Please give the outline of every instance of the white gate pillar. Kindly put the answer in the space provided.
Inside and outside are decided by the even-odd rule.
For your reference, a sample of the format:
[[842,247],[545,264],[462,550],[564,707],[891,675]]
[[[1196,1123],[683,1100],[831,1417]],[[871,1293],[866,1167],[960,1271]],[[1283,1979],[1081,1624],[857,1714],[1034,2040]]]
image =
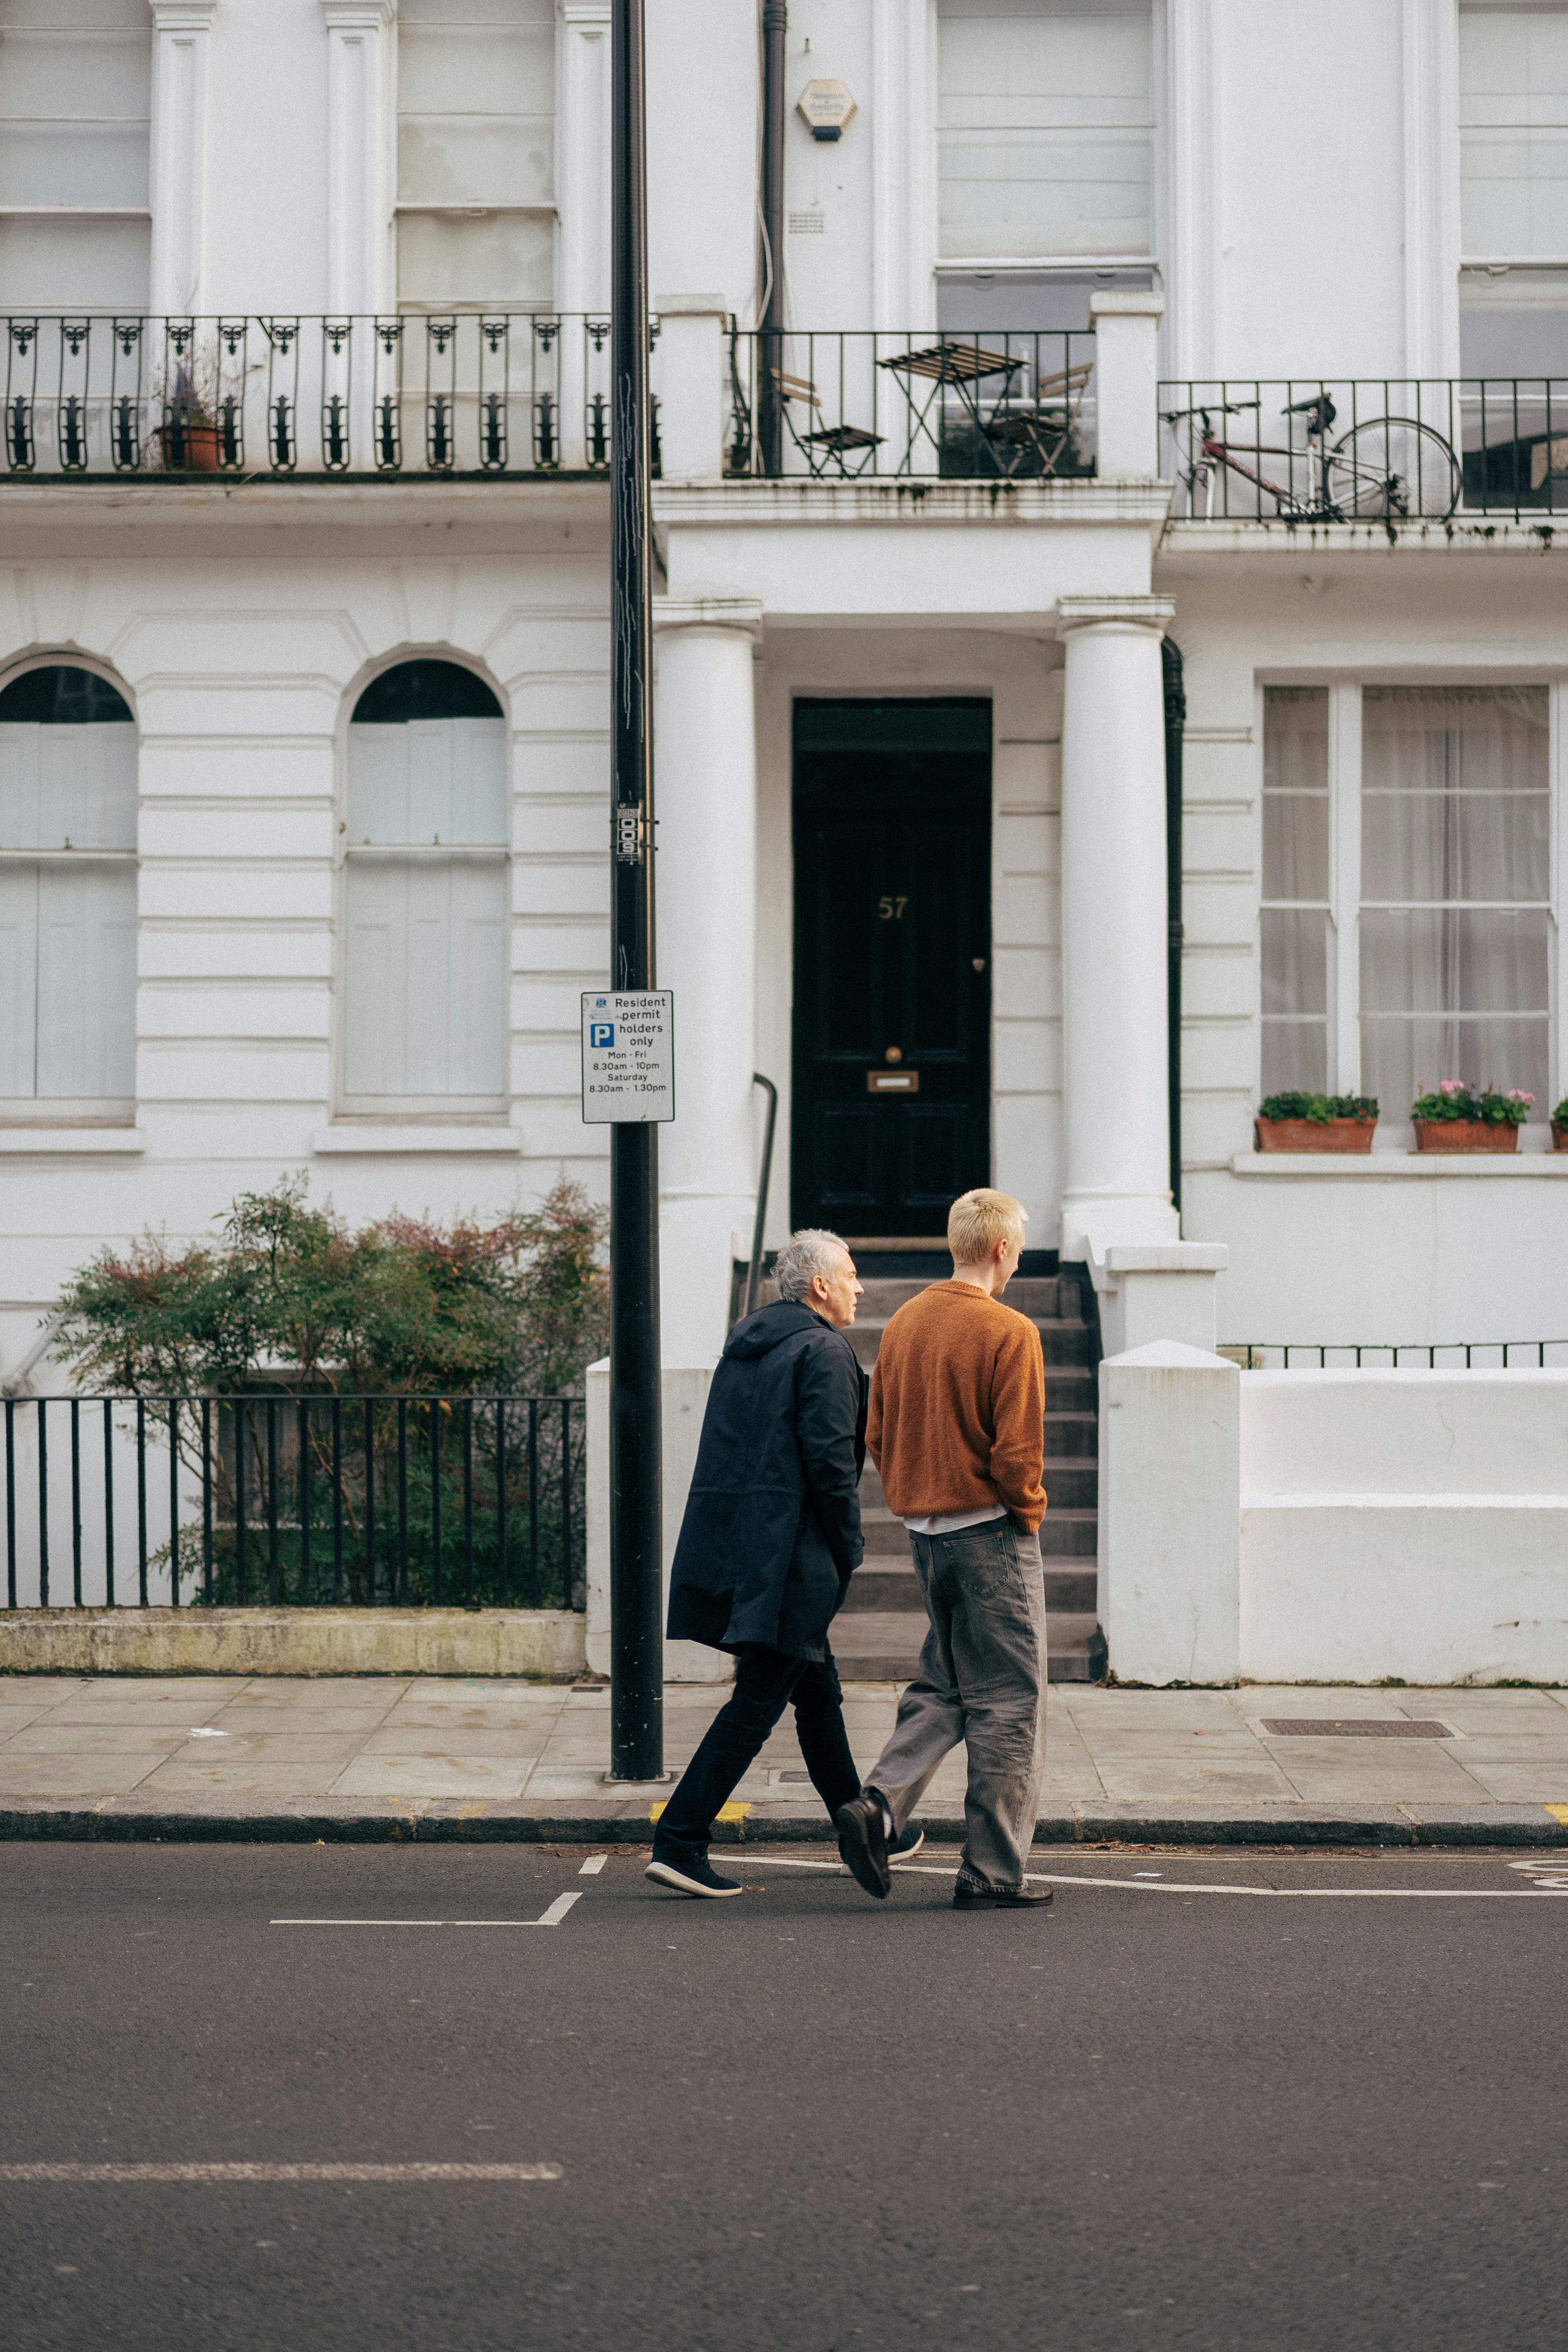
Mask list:
[[1169,1190],[1166,948],[1167,944],[1164,705],[1160,639],[1175,607],[1157,596],[1063,597],[1056,607],[1066,650],[1062,739],[1062,933],[1065,1173],[1062,1200],[1061,1255],[1079,1259],[1115,1243],[1156,1243],[1176,1238],[1179,1229]]
[[664,1360],[685,1367],[712,1360],[727,1337],[734,1236],[749,1237],[757,1192],[757,1124],[754,1107],[757,801],[753,646],[760,627],[761,607],[747,599],[656,600],[655,777],[658,985],[674,991],[676,1118],[660,1130],[661,1291]]

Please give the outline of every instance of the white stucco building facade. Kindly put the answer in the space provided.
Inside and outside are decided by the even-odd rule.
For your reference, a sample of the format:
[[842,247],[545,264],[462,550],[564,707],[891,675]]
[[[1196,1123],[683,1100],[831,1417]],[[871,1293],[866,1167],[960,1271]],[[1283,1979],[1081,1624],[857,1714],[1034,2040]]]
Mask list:
[[[742,0],[649,0],[651,207],[658,414],[658,979],[677,999],[677,1120],[661,1135],[666,1360],[695,1364],[720,1345],[757,1196],[763,1073],[781,1094],[766,1237],[812,1221],[889,1246],[938,1236],[952,1192],[989,1180],[1027,1202],[1032,1247],[1095,1264],[1112,1312],[1117,1266],[1218,1281],[1177,1340],[1476,1342],[1568,1337],[1568,1166],[1545,1121],[1567,1087],[1563,775],[1568,582],[1554,502],[1568,448],[1568,6],[1352,0],[792,0],[787,39],[782,342],[757,333],[773,259],[758,255],[758,22]],[[579,1117],[579,993],[608,979],[608,504],[601,383],[608,270],[608,5],[598,0],[66,0],[0,9],[0,310],[10,321],[0,520],[0,891],[10,1044],[0,1109],[0,1382],[40,1380],[49,1302],[94,1249],[150,1226],[198,1235],[239,1193],[300,1169],[349,1215],[500,1210],[569,1174],[604,1189],[603,1136]],[[1456,454],[1454,488],[1335,509],[1312,468],[1350,425],[1416,415]],[[1406,1084],[1449,1076],[1536,1094],[1516,1159],[1416,1156]],[[1261,1095],[1289,1086],[1381,1098],[1370,1158],[1260,1157],[1252,1129]],[[1207,403],[1237,454],[1195,486],[1167,412]],[[1179,1153],[1172,1155],[1169,845],[1180,842]],[[795,100],[827,78],[856,100],[840,139],[815,140]],[[1176,758],[1165,640],[1178,649],[1186,715]],[[1337,419],[1316,442],[1295,403],[1329,390]]]

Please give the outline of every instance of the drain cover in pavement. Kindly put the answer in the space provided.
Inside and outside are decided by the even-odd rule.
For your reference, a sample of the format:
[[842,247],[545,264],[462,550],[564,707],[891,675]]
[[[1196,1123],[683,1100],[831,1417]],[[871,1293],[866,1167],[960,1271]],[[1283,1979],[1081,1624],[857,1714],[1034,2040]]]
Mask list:
[[804,1769],[787,1769],[779,1770],[774,1777],[778,1783],[789,1783],[810,1784],[810,1774]]
[[1447,1726],[1432,1720],[1367,1718],[1329,1719],[1264,1719],[1260,1727],[1270,1735],[1293,1737],[1337,1737],[1420,1738],[1450,1738],[1453,1735]]

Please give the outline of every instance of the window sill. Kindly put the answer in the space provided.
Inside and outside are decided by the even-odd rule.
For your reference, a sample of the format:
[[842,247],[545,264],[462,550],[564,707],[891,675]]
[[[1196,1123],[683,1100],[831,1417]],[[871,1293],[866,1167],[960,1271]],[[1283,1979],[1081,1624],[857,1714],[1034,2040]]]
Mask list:
[[521,1150],[521,1129],[510,1126],[445,1126],[390,1123],[386,1125],[334,1126],[316,1130],[312,1137],[312,1150],[319,1156],[427,1155],[515,1155]]
[[145,1151],[146,1134],[138,1128],[0,1127],[0,1155],[135,1155]]
[[1499,1177],[1516,1179],[1540,1177],[1568,1179],[1568,1152],[1522,1150],[1514,1155],[1480,1152],[1450,1154],[1375,1150],[1369,1154],[1240,1152],[1232,1157],[1230,1171],[1240,1176],[1349,1178],[1363,1180]]

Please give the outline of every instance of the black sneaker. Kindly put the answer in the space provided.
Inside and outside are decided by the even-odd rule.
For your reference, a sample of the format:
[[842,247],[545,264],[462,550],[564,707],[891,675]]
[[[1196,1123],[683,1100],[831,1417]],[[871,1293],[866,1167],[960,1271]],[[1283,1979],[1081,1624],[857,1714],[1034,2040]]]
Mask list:
[[738,1895],[744,1891],[740,1883],[725,1878],[715,1872],[706,1856],[684,1856],[678,1862],[655,1855],[645,1870],[644,1875],[649,1879],[688,1895],[716,1899]]
[[889,1890],[888,1853],[883,1809],[879,1796],[863,1792],[840,1808],[833,1818],[839,1833],[839,1850],[845,1865],[865,1891],[879,1899],[885,1898]]
[[925,1832],[912,1822],[887,1848],[889,1864],[910,1858],[921,1849],[925,1842]]

